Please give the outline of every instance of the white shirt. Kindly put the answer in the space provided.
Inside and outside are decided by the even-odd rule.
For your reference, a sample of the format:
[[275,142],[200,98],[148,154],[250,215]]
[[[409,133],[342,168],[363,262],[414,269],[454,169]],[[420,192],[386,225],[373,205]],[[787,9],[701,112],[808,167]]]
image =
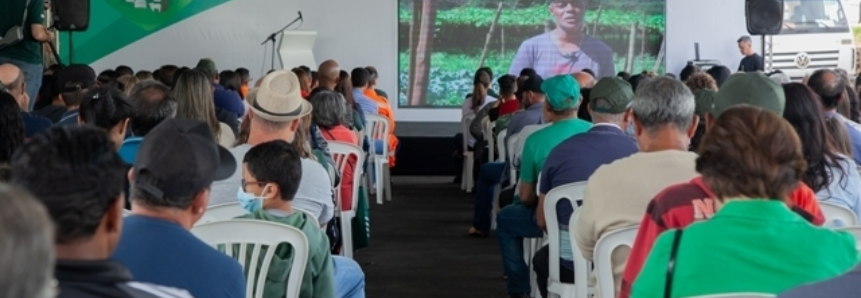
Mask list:
[[[307,212],[316,217],[320,224],[325,224],[334,217],[334,206],[331,182],[328,172],[317,161],[301,158],[302,176],[297,193],[292,202],[292,206]],[[239,187],[241,187],[242,171],[241,166],[237,166],[236,172],[228,179],[214,182],[211,188],[209,206],[217,204],[237,201],[236,194]],[[247,144],[242,144],[229,150],[240,165],[246,153],[253,147]]]

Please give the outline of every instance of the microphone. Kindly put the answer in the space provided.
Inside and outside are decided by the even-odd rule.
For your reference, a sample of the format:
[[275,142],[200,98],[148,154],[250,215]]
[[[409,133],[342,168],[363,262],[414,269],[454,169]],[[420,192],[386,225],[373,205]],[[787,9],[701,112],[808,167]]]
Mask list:
[[301,11],[298,11],[299,19],[303,21],[304,21],[303,16]]

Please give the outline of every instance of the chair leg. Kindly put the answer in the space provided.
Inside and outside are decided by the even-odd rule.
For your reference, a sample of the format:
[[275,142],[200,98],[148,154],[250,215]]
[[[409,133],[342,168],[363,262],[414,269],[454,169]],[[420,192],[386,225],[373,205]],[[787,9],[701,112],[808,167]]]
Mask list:
[[382,163],[376,161],[375,166],[375,183],[377,203],[380,205],[384,204],[383,203],[383,195],[384,197],[383,188],[383,182]]
[[384,175],[384,177],[385,197],[387,201],[392,201],[392,187],[390,169],[388,163],[387,163],[382,166]]
[[467,175],[466,177],[467,169],[467,159],[465,155],[463,158],[462,170],[461,177],[461,190],[467,191]]
[[341,216],[341,222],[342,244],[341,255],[353,259],[353,250],[351,220],[352,220],[351,216]]
[[474,156],[470,155],[466,158],[467,162],[467,163],[465,167],[466,171],[464,177],[463,175],[463,179],[466,179],[466,192],[468,193],[472,193],[473,189],[474,178],[473,175],[473,168],[474,164],[473,157]]

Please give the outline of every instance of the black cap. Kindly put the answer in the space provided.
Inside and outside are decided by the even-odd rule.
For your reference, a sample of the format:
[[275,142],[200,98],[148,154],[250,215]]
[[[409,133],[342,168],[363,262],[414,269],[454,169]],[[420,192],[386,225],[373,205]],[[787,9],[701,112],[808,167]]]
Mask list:
[[152,184],[136,179],[135,186],[155,197],[162,198],[186,197],[191,196],[210,185],[213,181],[226,179],[233,175],[236,169],[236,162],[231,153],[225,148],[218,145],[209,126],[201,121],[185,119],[166,119],[150,131],[142,141],[134,166],[134,170],[137,177],[145,171],[157,182]]
[[521,85],[519,85],[515,95],[519,98],[521,98],[523,93],[527,91],[531,91],[537,93],[544,93],[541,88],[542,82],[543,84],[543,79],[538,75],[529,76]]
[[73,64],[61,70],[57,76],[57,83],[58,89],[61,93],[77,91],[77,90],[88,89],[92,88],[96,82],[96,75],[94,70],[89,66],[81,64]]

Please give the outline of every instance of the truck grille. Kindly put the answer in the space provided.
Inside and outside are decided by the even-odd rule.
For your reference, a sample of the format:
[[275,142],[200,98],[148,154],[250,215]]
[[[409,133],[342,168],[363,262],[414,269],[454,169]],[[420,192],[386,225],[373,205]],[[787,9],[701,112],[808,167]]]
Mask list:
[[[809,58],[809,62],[805,69],[835,68],[838,66],[839,52],[837,49],[832,51],[815,51],[805,52]],[[801,69],[798,65],[796,60],[800,52],[782,52],[782,53],[773,53],[773,68],[776,70],[790,70]]]

